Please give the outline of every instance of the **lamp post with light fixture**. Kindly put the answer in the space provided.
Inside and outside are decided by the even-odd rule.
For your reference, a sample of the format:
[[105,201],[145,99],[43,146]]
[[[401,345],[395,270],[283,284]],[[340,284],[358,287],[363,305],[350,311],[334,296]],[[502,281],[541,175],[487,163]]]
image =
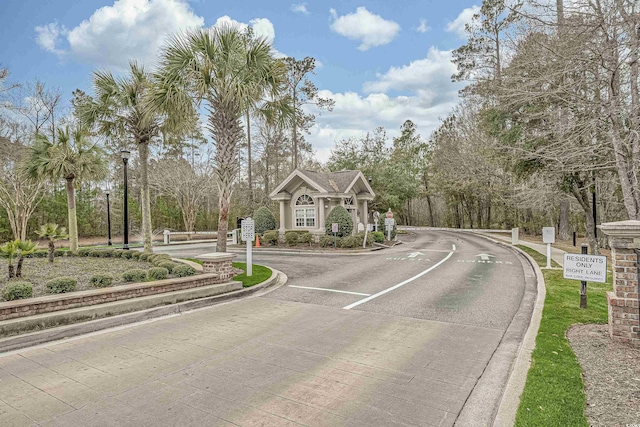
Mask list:
[[124,228],[123,247],[124,251],[129,249],[129,229],[128,206],[128,192],[127,171],[128,161],[130,157],[130,151],[126,150],[121,150],[124,168],[123,170],[124,174]]
[[112,246],[111,228],[110,207],[110,203],[109,198],[110,192],[106,190],[105,194],[106,194],[107,211],[107,215],[108,235],[108,246]]

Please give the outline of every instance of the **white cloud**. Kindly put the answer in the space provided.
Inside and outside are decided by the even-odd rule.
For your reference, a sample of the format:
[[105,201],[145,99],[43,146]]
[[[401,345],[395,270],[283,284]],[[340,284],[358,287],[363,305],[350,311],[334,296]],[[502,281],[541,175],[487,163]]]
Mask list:
[[333,20],[330,27],[333,31],[352,40],[358,40],[362,43],[357,48],[362,51],[366,51],[372,47],[384,45],[390,43],[400,31],[400,27],[396,22],[383,19],[381,16],[373,14],[364,7],[358,7],[355,13],[339,16],[334,8],[329,10]]
[[416,31],[421,33],[425,33],[431,29],[427,24],[427,23],[426,19],[420,19],[420,24],[416,29]]
[[480,13],[480,6],[475,5],[470,7],[463,10],[454,21],[449,22],[446,27],[446,31],[455,33],[462,38],[466,38],[467,36],[465,29],[466,24],[470,23],[474,15]]
[[[450,76],[457,71],[451,60],[451,52],[438,50],[432,47],[425,58],[413,61],[407,65],[390,68],[386,73],[378,75],[378,80],[363,84],[364,95],[355,92],[335,93],[326,90],[320,91],[319,96],[332,98],[336,102],[332,112],[321,112],[310,108],[309,112],[319,114],[308,138],[313,145],[319,160],[326,161],[336,140],[352,137],[359,137],[379,126],[385,127],[390,138],[398,135],[400,126],[408,119],[416,123],[419,132],[425,140],[441,121],[458,103],[458,92],[464,85],[460,83],[451,83]],[[384,93],[393,90],[403,91],[408,94],[394,96]]]
[[68,30],[64,26],[60,26],[57,22],[55,22],[40,26],[34,27],[37,34],[36,41],[40,47],[50,52],[58,54],[63,52],[57,49],[56,46],[61,36],[68,34]]
[[302,3],[298,4],[292,4],[290,8],[293,12],[305,14],[303,15],[309,15],[310,13],[307,8],[306,5],[306,3]]
[[[156,60],[159,49],[169,36],[175,33],[204,26],[204,18],[195,14],[185,0],[116,0],[113,5],[99,8],[87,19],[71,30],[53,23],[36,28],[37,42],[43,49],[61,55],[67,55],[79,60],[103,67],[112,67],[118,70],[127,70],[130,59],[134,59],[150,66]],[[275,31],[272,23],[267,18],[257,18],[250,21],[250,25],[254,28],[256,34],[267,39],[271,44],[275,39]],[[245,28],[248,24],[237,22],[226,15],[217,19],[215,26],[223,22]],[[60,48],[62,36],[66,37],[67,45]]]

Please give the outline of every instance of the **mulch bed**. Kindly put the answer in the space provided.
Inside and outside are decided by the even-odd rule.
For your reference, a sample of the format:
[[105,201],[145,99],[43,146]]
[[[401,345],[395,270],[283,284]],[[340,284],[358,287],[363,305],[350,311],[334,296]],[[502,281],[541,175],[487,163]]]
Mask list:
[[583,370],[583,375],[585,386],[587,403],[585,413],[590,426],[640,426],[640,349],[610,340],[607,325],[588,325],[574,325],[567,332],[567,336]]
[[7,280],[7,259],[0,259],[0,295],[6,284],[18,281],[26,281],[33,284],[33,297],[46,295],[45,285],[48,280],[58,277],[68,276],[74,278],[78,281],[76,291],[91,289],[90,281],[91,277],[97,274],[110,274],[114,276],[113,286],[125,284],[121,274],[130,269],[140,269],[147,270],[154,266],[149,262],[119,258],[71,257],[56,257],[53,264],[48,263],[47,258],[30,258],[24,260],[22,278],[18,279]]

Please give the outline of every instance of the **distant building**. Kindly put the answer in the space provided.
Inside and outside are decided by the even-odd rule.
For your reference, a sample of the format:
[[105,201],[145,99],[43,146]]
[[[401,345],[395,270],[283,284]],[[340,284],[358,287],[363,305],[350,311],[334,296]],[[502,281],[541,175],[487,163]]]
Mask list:
[[314,234],[320,235],[325,234],[325,219],[331,210],[338,205],[342,206],[348,210],[352,217],[354,225],[354,233],[360,228],[366,227],[369,222],[368,202],[373,201],[375,194],[361,171],[356,170],[333,172],[318,172],[296,169],[269,195],[271,199],[280,203],[280,234],[288,230],[307,230]]

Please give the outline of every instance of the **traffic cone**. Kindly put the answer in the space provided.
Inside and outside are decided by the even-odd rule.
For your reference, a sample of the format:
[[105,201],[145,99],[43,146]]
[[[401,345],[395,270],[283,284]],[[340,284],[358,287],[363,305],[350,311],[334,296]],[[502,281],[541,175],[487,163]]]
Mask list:
[[261,247],[259,236],[259,234],[256,234],[256,242],[255,247]]

